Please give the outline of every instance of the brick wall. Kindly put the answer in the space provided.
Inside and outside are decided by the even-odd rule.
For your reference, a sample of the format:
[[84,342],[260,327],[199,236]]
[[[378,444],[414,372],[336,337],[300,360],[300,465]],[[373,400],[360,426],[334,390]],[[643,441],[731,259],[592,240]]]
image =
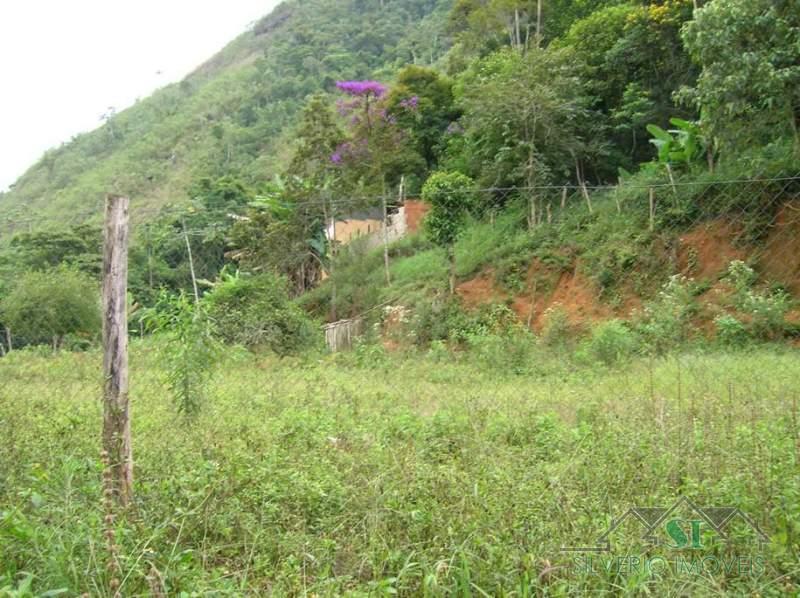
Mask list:
[[407,232],[414,233],[419,230],[423,218],[430,208],[428,204],[420,200],[412,199],[407,199],[404,204],[406,217]]

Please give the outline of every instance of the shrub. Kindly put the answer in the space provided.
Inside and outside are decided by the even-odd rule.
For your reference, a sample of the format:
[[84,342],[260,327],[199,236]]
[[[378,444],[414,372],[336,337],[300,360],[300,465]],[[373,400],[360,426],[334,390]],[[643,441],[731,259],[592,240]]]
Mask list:
[[442,303],[426,304],[419,307],[412,322],[413,335],[418,345],[426,346],[434,341],[450,341],[457,344],[468,343],[476,337],[505,333],[516,324],[516,318],[512,310],[505,304],[488,304],[473,312],[465,312],[458,300],[450,300]]
[[216,333],[224,342],[241,344],[251,349],[269,349],[282,356],[313,345],[319,337],[316,325],[289,297],[285,279],[270,274],[261,274],[256,276],[228,276],[216,284],[213,290],[204,297],[209,316],[214,322]]
[[791,298],[783,291],[777,291],[773,293],[757,293],[750,290],[744,299],[741,307],[743,311],[751,317],[751,327],[753,336],[765,340],[774,340],[782,337],[786,328],[785,315],[791,306]]
[[752,287],[756,280],[756,275],[753,269],[741,260],[735,260],[729,263],[726,276],[734,287],[739,297],[743,297],[746,292]]
[[501,334],[492,333],[483,335],[470,335],[467,339],[467,344],[471,354],[478,359],[481,364],[489,367],[493,370],[504,370],[519,374],[526,372],[534,360],[535,340],[530,332],[518,327]]
[[60,268],[42,272],[32,272],[22,275],[0,305],[0,317],[13,334],[27,343],[34,344],[52,343],[55,350],[61,347],[67,335],[91,341],[99,332],[101,323],[98,285],[87,275],[74,270]]
[[541,334],[541,340],[544,345],[551,347],[562,347],[566,345],[569,340],[572,333],[572,327],[569,321],[566,310],[560,305],[555,305],[548,308],[542,316],[544,321]]
[[749,337],[746,326],[737,318],[729,314],[726,314],[715,317],[714,322],[716,329],[717,338],[722,344],[730,346],[740,346],[746,343]]
[[735,289],[734,301],[737,308],[749,317],[749,326],[752,336],[764,340],[773,340],[782,336],[786,329],[785,315],[791,305],[791,298],[783,288],[778,287],[774,289],[762,292],[757,291],[752,288],[757,279],[757,275],[751,267],[738,259],[729,264],[726,276]]
[[411,322],[411,330],[415,343],[420,346],[427,346],[437,341],[442,342],[448,340],[451,335],[451,330],[460,328],[466,320],[466,316],[456,301],[434,301],[428,303],[420,304],[416,310]]
[[589,338],[586,343],[585,350],[588,356],[595,360],[611,365],[635,353],[639,345],[639,340],[636,335],[622,320],[613,319],[601,323],[594,327]]
[[691,316],[697,311],[697,305],[692,287],[692,281],[681,275],[673,275],[665,284],[655,300],[646,305],[644,319],[639,326],[639,331],[644,338],[650,350],[659,353],[674,347],[687,339]]
[[162,290],[154,307],[146,310],[142,317],[145,324],[150,332],[164,334],[165,342],[160,348],[160,361],[166,372],[166,382],[172,394],[178,412],[191,417],[195,416],[200,412],[207,395],[208,385],[213,373],[214,366],[220,356],[220,347],[214,336],[214,327],[208,315],[205,303],[196,304],[185,292],[175,296]]

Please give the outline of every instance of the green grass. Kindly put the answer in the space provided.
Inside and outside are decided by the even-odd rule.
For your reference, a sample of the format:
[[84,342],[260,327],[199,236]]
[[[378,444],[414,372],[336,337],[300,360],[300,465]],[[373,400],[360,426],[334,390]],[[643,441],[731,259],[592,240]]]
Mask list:
[[[799,588],[800,480],[797,458],[797,402],[800,391],[800,363],[794,350],[767,348],[738,353],[693,353],[651,361],[637,360],[617,369],[570,366],[542,353],[530,373],[518,375],[475,353],[448,354],[441,346],[427,354],[386,355],[379,347],[364,346],[349,354],[276,360],[233,351],[220,364],[204,410],[195,422],[177,416],[164,385],[154,341],[133,343],[131,365],[138,516],[117,528],[125,596],[148,595],[147,573],[171,595],[352,595],[504,596],[612,594],[695,595],[789,595]],[[35,592],[66,588],[68,595],[108,596],[100,496],[100,355],[95,352],[52,356],[25,351],[0,359],[0,596],[29,571]],[[751,515],[771,536],[763,551],[765,570],[761,575],[635,575],[576,572],[562,546],[588,545],[631,505],[668,505],[681,493],[703,505],[735,505]],[[729,547],[716,541],[703,555],[757,554],[757,546],[739,535]],[[633,550],[622,535],[617,551]]]

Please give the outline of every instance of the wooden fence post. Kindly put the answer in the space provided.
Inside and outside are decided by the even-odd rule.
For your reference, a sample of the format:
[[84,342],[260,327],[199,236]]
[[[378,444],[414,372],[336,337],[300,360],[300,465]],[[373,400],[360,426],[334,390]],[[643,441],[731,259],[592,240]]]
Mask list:
[[590,196],[585,182],[581,182],[581,189],[583,194],[590,214],[593,213],[593,209]]
[[649,187],[649,227],[650,231],[654,231],[655,207],[655,192],[653,187]]
[[104,236],[103,283],[102,293],[103,327],[103,375],[104,379],[102,444],[105,457],[108,461],[115,497],[121,506],[128,506],[133,498],[133,467],[128,387],[127,276],[128,272],[129,198],[109,195],[106,200]]
[[537,199],[535,194],[532,193],[529,199],[529,211],[528,218],[529,230],[533,230],[536,226],[537,222],[537,210],[536,203]]

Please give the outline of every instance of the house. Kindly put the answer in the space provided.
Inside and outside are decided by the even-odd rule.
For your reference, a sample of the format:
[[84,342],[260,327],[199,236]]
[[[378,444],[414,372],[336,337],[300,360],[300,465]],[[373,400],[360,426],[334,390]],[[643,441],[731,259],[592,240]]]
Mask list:
[[[334,241],[341,245],[346,245],[358,239],[363,239],[367,248],[379,247],[383,241],[382,222],[383,218],[382,209],[378,207],[351,213],[345,217],[337,218],[335,222],[330,222],[326,227],[326,238],[330,241]],[[388,241],[393,242],[411,233],[417,232],[420,228],[422,220],[429,208],[428,204],[422,201],[413,199],[406,199],[400,207],[391,208],[388,214],[387,233]]]
[[412,234],[417,232],[421,227],[423,218],[426,215],[430,208],[430,204],[418,199],[406,199],[401,210],[404,210],[407,232]]
[[381,208],[372,208],[372,209],[355,212],[341,218],[337,218],[335,222],[329,222],[326,228],[326,238],[330,241],[334,241],[342,245],[346,245],[357,239],[371,236],[375,233],[379,233],[382,229],[382,223],[383,217]]

